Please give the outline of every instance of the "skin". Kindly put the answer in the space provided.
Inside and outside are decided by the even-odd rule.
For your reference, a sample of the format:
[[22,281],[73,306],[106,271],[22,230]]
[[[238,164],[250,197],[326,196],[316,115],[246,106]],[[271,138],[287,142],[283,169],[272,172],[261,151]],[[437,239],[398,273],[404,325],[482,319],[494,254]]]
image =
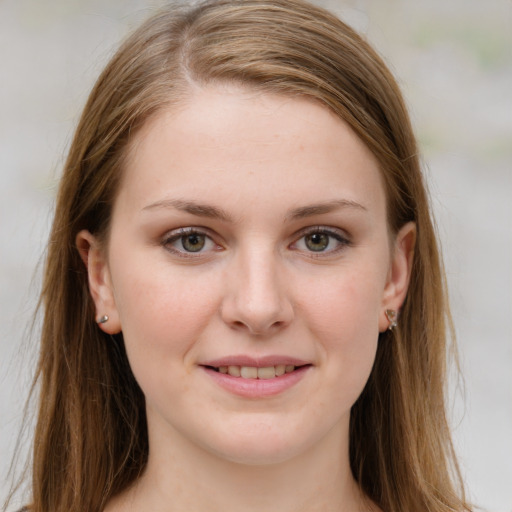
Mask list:
[[[82,231],[76,241],[89,271],[90,288],[99,317],[106,313],[110,320],[98,327],[112,334],[122,330],[132,370],[146,397],[150,448],[148,468],[136,485],[110,503],[106,510],[203,511],[267,510],[296,511],[372,509],[361,496],[351,474],[348,455],[350,409],[365,386],[374,361],[379,333],[389,328],[385,309],[399,310],[407,290],[414,239],[414,225],[405,225],[396,236],[390,236],[386,222],[386,200],[378,162],[344,122],[311,100],[269,95],[225,85],[194,90],[181,107],[159,113],[135,138],[115,204],[107,247],[102,247],[90,232]],[[257,357],[276,355],[299,358],[310,365],[296,384],[277,395],[260,398],[240,397],[220,387],[201,364],[233,354]],[[181,228],[195,228],[196,236],[184,238]],[[187,252],[191,240],[200,251]]]

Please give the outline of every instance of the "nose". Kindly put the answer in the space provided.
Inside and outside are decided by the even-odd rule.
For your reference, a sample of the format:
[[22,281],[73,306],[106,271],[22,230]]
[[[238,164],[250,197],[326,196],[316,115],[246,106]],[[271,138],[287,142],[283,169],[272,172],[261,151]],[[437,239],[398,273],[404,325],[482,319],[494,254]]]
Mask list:
[[248,250],[236,258],[228,271],[226,283],[226,293],[222,301],[221,314],[224,322],[234,329],[246,331],[252,335],[264,336],[272,334],[282,329],[291,323],[294,315],[293,305],[287,287],[282,270],[279,265],[278,258],[271,250],[267,251]]

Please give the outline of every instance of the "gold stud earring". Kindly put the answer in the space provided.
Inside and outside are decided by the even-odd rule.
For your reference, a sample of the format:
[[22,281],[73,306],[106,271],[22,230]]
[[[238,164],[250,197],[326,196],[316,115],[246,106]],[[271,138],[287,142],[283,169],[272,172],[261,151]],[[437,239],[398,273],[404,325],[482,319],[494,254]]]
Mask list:
[[397,311],[389,309],[385,310],[385,314],[389,322],[388,330],[392,331],[396,326],[397,328]]

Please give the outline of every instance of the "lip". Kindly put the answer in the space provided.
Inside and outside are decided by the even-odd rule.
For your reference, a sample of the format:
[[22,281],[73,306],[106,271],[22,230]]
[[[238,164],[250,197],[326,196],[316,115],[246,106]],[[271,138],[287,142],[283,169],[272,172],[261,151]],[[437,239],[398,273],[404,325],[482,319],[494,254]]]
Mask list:
[[[229,356],[202,363],[199,366],[212,380],[216,385],[233,394],[238,396],[253,399],[271,397],[283,393],[298,384],[307,374],[312,367],[312,364],[306,361],[292,357],[286,356],[267,356],[255,358],[250,356],[240,355],[242,356]],[[247,379],[240,377],[236,377],[216,371],[211,367],[230,366],[248,366],[260,368],[261,367],[276,366],[278,365],[292,365],[297,367],[293,372],[284,374],[270,379]]]
[[293,357],[282,355],[270,355],[258,357],[243,355],[231,355],[216,359],[198,363],[202,366],[210,366],[214,367],[227,366],[249,366],[258,368],[263,367],[282,365],[287,365],[300,366],[311,365],[310,361],[303,360]]

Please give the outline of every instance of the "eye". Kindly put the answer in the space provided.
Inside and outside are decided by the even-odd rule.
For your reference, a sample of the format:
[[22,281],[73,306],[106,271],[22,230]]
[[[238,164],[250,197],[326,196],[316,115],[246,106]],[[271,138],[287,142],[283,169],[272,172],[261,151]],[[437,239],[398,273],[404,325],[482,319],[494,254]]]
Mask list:
[[329,254],[337,252],[343,249],[351,243],[341,231],[330,228],[318,227],[310,229],[292,245],[292,248],[298,250],[311,253],[317,253],[318,255],[327,253]]
[[322,233],[313,233],[305,236],[304,238],[304,242],[306,246],[309,250],[317,252],[324,251],[328,248],[331,241],[329,235]]
[[169,233],[163,241],[162,245],[171,252],[177,253],[184,256],[198,254],[216,250],[220,248],[207,234],[195,228],[180,228],[179,230]]
[[192,233],[193,234],[184,235],[179,239],[182,247],[184,249],[188,252],[198,252],[202,250],[205,246],[206,242],[206,236],[202,234]]

